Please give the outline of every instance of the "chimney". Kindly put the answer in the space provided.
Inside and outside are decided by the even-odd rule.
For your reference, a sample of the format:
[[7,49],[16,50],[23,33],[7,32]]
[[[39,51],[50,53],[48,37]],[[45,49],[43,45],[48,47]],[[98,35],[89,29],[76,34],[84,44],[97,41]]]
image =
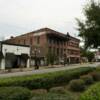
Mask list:
[[10,39],[14,38],[15,37],[11,36]]

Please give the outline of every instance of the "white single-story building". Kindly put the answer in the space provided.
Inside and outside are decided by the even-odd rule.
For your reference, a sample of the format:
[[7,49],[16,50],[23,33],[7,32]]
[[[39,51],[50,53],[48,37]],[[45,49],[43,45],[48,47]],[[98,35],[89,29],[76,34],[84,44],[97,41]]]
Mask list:
[[95,59],[98,63],[99,60],[100,63],[100,51],[96,51],[95,54]]
[[12,44],[7,43],[3,42],[0,42],[0,69],[4,69],[2,70],[9,68],[17,68],[24,67],[29,68],[30,66],[30,47],[26,45]]

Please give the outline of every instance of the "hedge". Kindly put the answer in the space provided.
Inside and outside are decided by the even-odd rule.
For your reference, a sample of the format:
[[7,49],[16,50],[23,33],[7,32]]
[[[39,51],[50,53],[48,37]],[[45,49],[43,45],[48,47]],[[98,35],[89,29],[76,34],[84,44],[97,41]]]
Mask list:
[[55,86],[59,86],[60,84],[60,86],[64,84],[67,84],[70,80],[75,79],[80,77],[80,75],[83,75],[93,71],[94,69],[95,68],[87,67],[83,67],[81,68],[77,68],[69,70],[61,71],[54,72],[42,74],[33,75],[25,76],[15,77],[5,78],[1,78],[0,81],[0,87],[11,86],[19,86],[26,87],[30,89],[37,89],[41,88],[44,89],[42,88],[48,89]]
[[92,86],[86,91],[81,95],[79,100],[100,100],[100,82]]
[[0,87],[0,100],[29,100],[32,96],[31,91],[29,89],[21,87]]
[[69,93],[64,94],[50,93],[46,93],[48,94],[40,95],[34,95],[32,99],[29,100],[76,100],[74,98],[76,97],[74,97]]
[[86,85],[90,85],[94,83],[94,79],[93,79],[92,75],[89,74],[87,75],[80,76],[80,80],[81,78],[85,83]]
[[96,71],[92,72],[89,74],[93,77],[94,81],[100,81],[100,72]]
[[50,88],[49,92],[51,93],[55,93],[64,94],[66,93],[66,89],[63,87],[52,87],[54,88]]
[[71,90],[73,91],[80,92],[85,90],[85,82],[81,79],[73,79],[75,80],[71,80],[69,84]]

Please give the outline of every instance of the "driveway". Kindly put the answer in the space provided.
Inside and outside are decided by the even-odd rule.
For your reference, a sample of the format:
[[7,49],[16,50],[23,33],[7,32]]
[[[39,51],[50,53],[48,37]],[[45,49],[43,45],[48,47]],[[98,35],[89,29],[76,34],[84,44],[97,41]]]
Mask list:
[[51,72],[59,71],[63,70],[67,70],[81,67],[96,67],[100,65],[100,63],[95,63],[91,64],[76,64],[63,66],[63,65],[60,67],[53,68],[43,69],[36,70],[28,71],[20,72],[6,73],[0,74],[0,78],[4,77],[8,77],[21,76],[28,75],[39,74]]

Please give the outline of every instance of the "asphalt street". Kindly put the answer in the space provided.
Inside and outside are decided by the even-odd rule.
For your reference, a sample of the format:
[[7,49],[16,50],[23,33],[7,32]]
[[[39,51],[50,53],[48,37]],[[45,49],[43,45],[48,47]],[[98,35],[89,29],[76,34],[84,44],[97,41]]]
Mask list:
[[0,74],[0,78],[4,77],[8,77],[21,76],[28,75],[39,74],[51,72],[59,71],[63,70],[67,70],[81,67],[96,67],[100,65],[100,63],[96,62],[98,63],[94,63],[90,64],[91,63],[87,64],[76,64],[63,66],[63,65],[60,67],[50,68],[35,70],[27,71],[19,72],[5,73]]

